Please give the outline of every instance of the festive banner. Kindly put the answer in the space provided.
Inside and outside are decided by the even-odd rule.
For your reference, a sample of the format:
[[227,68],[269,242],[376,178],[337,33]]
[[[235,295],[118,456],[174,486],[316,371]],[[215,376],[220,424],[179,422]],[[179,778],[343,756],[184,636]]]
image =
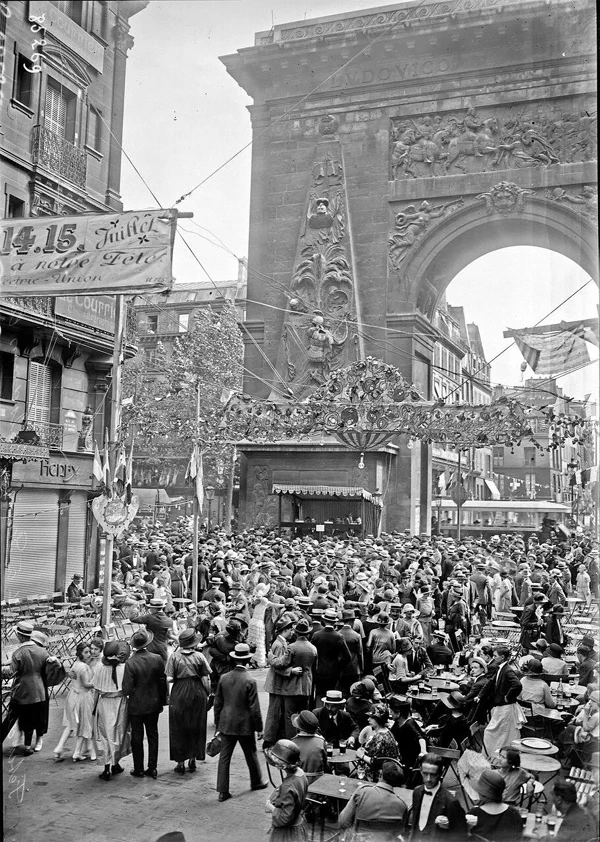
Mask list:
[[172,255],[176,218],[168,209],[147,211],[3,220],[0,224],[0,261],[1,271],[0,296],[66,296],[76,294],[131,294],[169,290],[172,284]]
[[569,331],[563,330],[539,334],[522,332],[515,335],[515,342],[526,361],[536,374],[546,376],[553,376],[589,362],[589,356],[585,340]]

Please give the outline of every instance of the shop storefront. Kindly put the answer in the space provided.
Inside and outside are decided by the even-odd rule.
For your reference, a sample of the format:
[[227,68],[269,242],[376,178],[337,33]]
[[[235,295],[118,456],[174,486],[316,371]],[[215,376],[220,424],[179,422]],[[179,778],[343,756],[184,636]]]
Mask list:
[[74,573],[86,574],[91,533],[91,515],[88,498],[92,483],[91,456],[68,455],[54,456],[39,462],[17,463],[13,466],[12,485],[13,506],[12,519],[12,531],[4,572],[4,598],[9,599],[65,591]]

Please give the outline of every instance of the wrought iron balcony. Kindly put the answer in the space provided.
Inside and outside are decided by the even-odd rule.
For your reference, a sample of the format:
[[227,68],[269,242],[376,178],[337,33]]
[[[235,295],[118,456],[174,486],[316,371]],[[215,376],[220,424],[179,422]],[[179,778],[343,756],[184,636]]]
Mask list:
[[83,150],[78,148],[64,138],[41,125],[33,127],[32,138],[32,156],[34,165],[40,165],[53,174],[62,177],[80,187],[86,188],[87,153]]
[[[35,433],[39,439],[37,443],[54,450],[63,450],[63,425],[53,424],[48,422],[34,421],[25,421],[22,432],[26,431]],[[21,433],[20,438],[24,438]]]

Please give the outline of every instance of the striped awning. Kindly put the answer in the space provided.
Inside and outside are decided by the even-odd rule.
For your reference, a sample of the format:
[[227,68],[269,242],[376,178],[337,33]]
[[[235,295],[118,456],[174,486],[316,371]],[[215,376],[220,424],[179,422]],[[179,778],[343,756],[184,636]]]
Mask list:
[[331,497],[338,496],[372,501],[372,494],[361,487],[329,486],[319,485],[304,485],[281,483],[277,483],[273,485],[272,494],[290,494],[300,496],[308,496]]

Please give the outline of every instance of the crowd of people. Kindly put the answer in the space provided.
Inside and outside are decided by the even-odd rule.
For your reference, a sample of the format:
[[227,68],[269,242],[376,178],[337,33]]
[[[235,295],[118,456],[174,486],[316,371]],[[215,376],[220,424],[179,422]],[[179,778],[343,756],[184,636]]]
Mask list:
[[[170,757],[176,774],[189,774],[205,759],[208,716],[212,707],[220,748],[216,787],[220,802],[230,799],[229,772],[235,746],[240,742],[253,791],[267,788],[259,759],[259,742],[268,762],[282,771],[282,783],[265,804],[272,821],[272,839],[292,842],[305,838],[306,791],[312,781],[331,770],[327,755],[342,748],[355,750],[354,773],[376,785],[358,789],[340,815],[340,826],[359,839],[366,828],[386,840],[406,831],[407,806],[393,789],[401,785],[414,789],[409,831],[411,839],[464,839],[468,831],[492,842],[521,839],[523,827],[517,807],[533,776],[521,769],[516,744],[535,704],[554,709],[560,701],[550,692],[550,675],[568,692],[572,683],[579,702],[551,724],[564,767],[597,768],[599,725],[598,653],[594,634],[573,635],[566,622],[572,595],[586,609],[598,604],[598,550],[592,539],[578,535],[547,540],[516,535],[455,541],[451,538],[395,532],[377,537],[337,539],[287,538],[262,529],[229,535],[216,531],[200,537],[197,592],[192,592],[192,558],[189,522],[183,518],[173,524],[132,530],[115,549],[111,594],[115,605],[139,627],[129,642],[96,638],[78,645],[55,761],[62,761],[70,734],[76,739],[72,760],[96,759],[104,765],[99,778],[108,782],[124,770],[119,761],[131,751],[134,777],[157,777],[159,714],[168,705]],[[3,740],[15,721],[24,733],[25,754],[40,749],[48,722],[43,707],[43,676],[48,658],[42,635],[24,620],[16,627],[20,644],[2,675],[15,677],[9,717],[3,725]],[[446,761],[435,750],[470,746],[479,734],[477,749],[489,762],[477,781],[478,805],[469,811],[442,784]],[[593,803],[580,806],[574,784],[561,778],[554,787],[551,810],[562,817],[560,840],[596,838],[597,816]],[[514,639],[493,636],[493,621],[511,614],[520,626]],[[267,708],[261,711],[254,669],[266,669]],[[84,603],[94,601],[75,576],[67,598]],[[440,690],[424,692],[435,677]],[[574,645],[577,664],[565,657]],[[144,734],[149,752],[144,763]]]

